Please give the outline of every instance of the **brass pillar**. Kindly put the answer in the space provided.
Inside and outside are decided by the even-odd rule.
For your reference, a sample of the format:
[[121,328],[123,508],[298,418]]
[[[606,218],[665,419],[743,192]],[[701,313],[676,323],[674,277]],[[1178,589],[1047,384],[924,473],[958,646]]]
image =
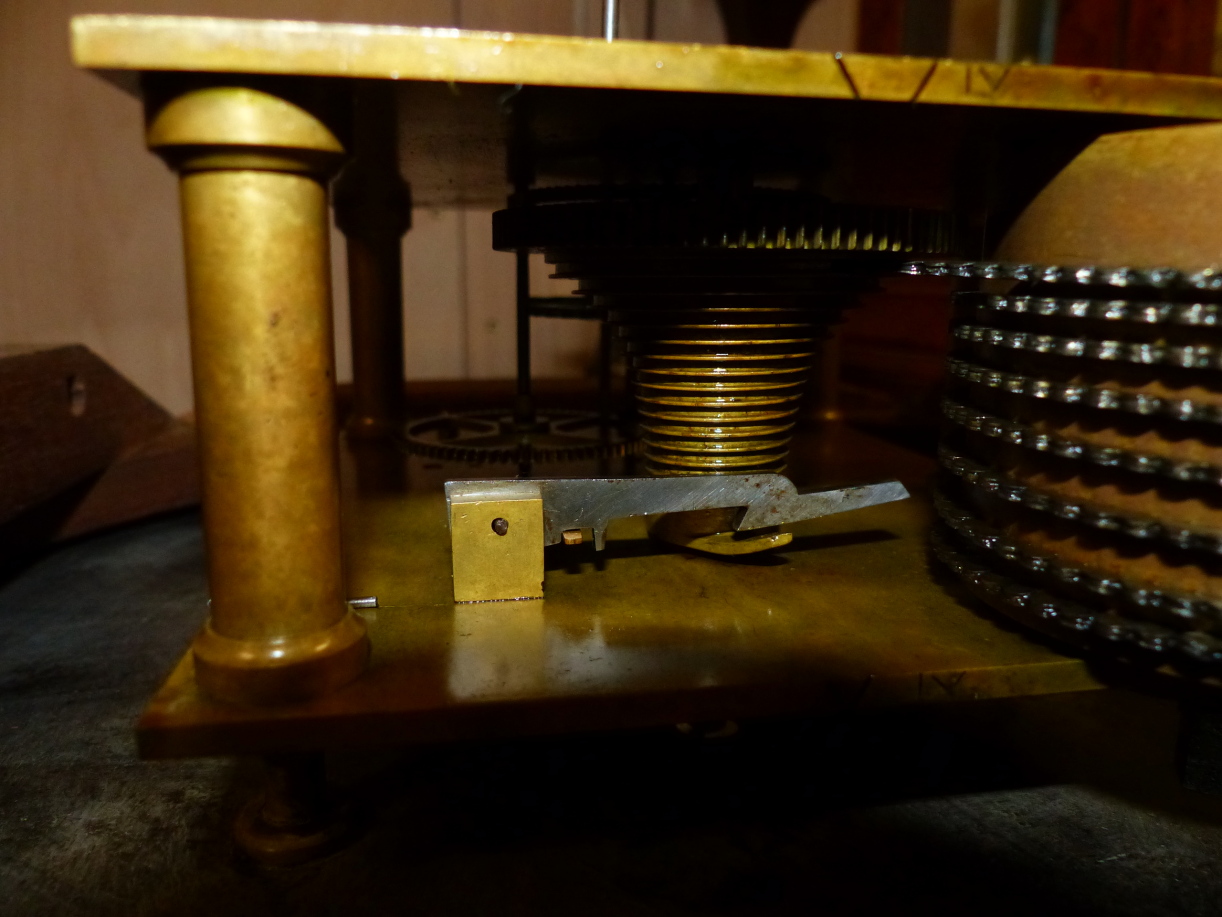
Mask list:
[[346,236],[353,368],[353,402],[347,426],[350,435],[379,437],[394,431],[405,418],[401,238],[411,225],[411,193],[398,168],[396,86],[381,80],[359,84],[355,95],[354,154],[337,183],[335,205],[338,226]]
[[212,615],[193,645],[197,682],[211,696],[236,703],[267,704],[309,698],[336,688],[360,674],[369,652],[363,623],[346,606],[341,560],[326,179],[341,161],[345,150],[330,127],[305,107],[272,93],[241,86],[213,86],[182,91],[163,105],[150,102],[148,144],[179,171],[196,410]]

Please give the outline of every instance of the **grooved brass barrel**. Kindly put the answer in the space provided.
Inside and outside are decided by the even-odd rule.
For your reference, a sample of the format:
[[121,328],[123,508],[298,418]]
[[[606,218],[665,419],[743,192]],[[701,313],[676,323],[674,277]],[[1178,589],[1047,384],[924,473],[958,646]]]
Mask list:
[[656,474],[783,472],[796,414],[811,370],[815,338],[821,332],[812,325],[807,310],[795,307],[713,307],[613,313],[613,320],[621,321],[634,367],[634,388],[647,469]]
[[[535,189],[494,218],[494,247],[513,251],[541,250],[556,268],[555,276],[575,280],[578,292],[616,324],[628,354],[646,471],[656,475],[784,472],[792,435],[819,348],[829,328],[883,270],[897,268],[912,252],[950,251],[954,244],[954,221],[942,213],[837,204],[817,194],[714,180],[688,185],[617,185]],[[721,554],[742,554],[782,546],[793,537],[776,529],[741,536],[734,531],[734,510],[663,515],[650,529],[655,536],[691,548]]]
[[195,402],[199,438],[211,608],[209,621],[193,645],[197,683],[211,696],[235,703],[268,704],[319,696],[361,673],[368,653],[364,625],[346,605],[341,559],[326,179],[343,157],[344,147],[331,128],[304,100],[290,100],[261,89],[227,84],[166,93],[163,105],[153,92],[147,143],[180,172]]
[[559,252],[557,276],[572,276],[618,328],[628,353],[646,470],[653,474],[781,472],[785,469],[789,444],[821,338],[869,280],[804,266],[784,252],[716,251],[678,255],[621,254],[611,258]]

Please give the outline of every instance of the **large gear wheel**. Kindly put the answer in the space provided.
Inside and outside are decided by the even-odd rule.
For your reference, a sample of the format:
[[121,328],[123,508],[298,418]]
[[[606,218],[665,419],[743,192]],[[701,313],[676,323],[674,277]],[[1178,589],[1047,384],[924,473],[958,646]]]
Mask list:
[[699,185],[598,185],[532,189],[524,205],[498,212],[494,218],[494,247],[498,249],[528,249],[542,251],[591,249],[718,250],[724,259],[726,250],[759,250],[913,256],[953,255],[957,250],[954,217],[948,212],[897,207],[877,207],[835,203],[820,194],[772,188],[714,189]]
[[540,414],[532,428],[524,433],[517,428],[509,411],[485,410],[442,414],[410,422],[404,427],[403,444],[409,453],[440,461],[473,464],[523,463],[546,464],[606,458],[622,458],[636,453],[637,444],[621,436],[615,429],[604,424],[595,412],[549,410]]
[[663,475],[784,471],[798,412],[822,339],[859,294],[917,253],[932,257],[955,251],[954,220],[944,212],[836,204],[821,195],[783,189],[692,184],[656,185],[612,185],[534,189],[494,217],[494,246],[503,250],[544,252],[559,277],[573,279],[579,293],[617,325],[629,355],[632,386],[640,419],[645,470]]

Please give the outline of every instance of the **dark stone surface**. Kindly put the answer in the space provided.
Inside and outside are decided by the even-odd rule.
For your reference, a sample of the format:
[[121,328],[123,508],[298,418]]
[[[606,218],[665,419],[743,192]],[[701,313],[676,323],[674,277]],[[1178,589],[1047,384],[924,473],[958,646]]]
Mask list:
[[132,726],[142,704],[185,647],[203,617],[205,592],[198,521],[185,514],[63,546],[0,584],[0,911],[6,914],[545,914],[568,915],[774,914],[1213,915],[1222,899],[1222,829],[1074,785],[1031,786],[998,750],[909,714],[815,721],[748,724],[732,739],[703,738],[666,731],[332,757],[332,774],[365,818],[363,835],[347,850],[312,866],[264,872],[234,857],[228,821],[256,783],[256,765],[215,760],[145,764],[135,759]]

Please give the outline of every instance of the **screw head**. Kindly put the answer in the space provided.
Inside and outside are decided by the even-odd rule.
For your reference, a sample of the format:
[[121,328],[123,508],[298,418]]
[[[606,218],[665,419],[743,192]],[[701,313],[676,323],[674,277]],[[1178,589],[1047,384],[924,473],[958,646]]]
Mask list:
[[509,527],[508,521],[502,517],[498,517],[492,521],[491,526],[492,530],[499,536],[503,536],[506,535]]

